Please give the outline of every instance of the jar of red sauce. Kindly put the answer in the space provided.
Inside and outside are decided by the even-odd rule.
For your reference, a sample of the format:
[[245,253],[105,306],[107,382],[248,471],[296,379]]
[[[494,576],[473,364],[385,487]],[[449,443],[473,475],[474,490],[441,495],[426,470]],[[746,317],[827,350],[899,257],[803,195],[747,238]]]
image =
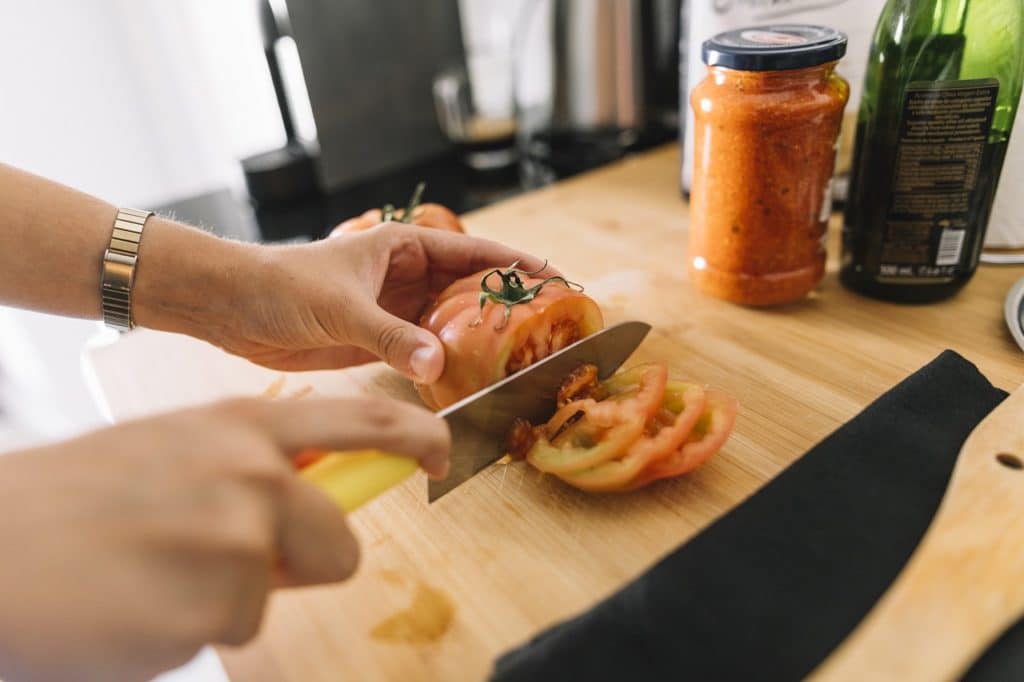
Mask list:
[[691,104],[694,111],[694,171],[691,191],[690,270],[693,283],[704,293],[738,303],[757,306],[791,302],[806,296],[823,277],[825,265],[825,235],[831,208],[831,188],[837,139],[850,88],[835,72],[836,63],[845,54],[847,39],[842,33],[825,27],[797,25],[775,25],[724,32],[703,43],[702,53],[708,76],[692,91]]

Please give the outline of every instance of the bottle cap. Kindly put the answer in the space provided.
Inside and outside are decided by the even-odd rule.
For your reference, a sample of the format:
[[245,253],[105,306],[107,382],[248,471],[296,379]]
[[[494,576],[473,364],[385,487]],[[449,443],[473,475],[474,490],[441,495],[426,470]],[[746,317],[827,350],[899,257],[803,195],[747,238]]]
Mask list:
[[838,60],[846,53],[847,37],[842,32],[822,26],[794,24],[780,24],[745,28],[723,32],[704,42],[702,48],[702,57],[705,64],[747,71],[768,71],[806,68]]

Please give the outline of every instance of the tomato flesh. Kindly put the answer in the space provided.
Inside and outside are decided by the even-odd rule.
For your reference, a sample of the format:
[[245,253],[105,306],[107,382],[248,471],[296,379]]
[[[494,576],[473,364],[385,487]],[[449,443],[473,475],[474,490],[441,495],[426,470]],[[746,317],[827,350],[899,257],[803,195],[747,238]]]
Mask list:
[[[445,349],[445,365],[441,377],[433,384],[416,386],[427,406],[435,409],[447,406],[603,328],[603,319],[597,303],[584,294],[559,282],[550,282],[529,302],[512,306],[509,318],[505,319],[505,306],[489,302],[480,309],[481,280],[488,272],[482,272],[457,281],[442,292],[421,319],[420,326],[437,335]],[[524,286],[531,287],[544,281],[536,278],[524,278]]]
[[564,481],[580,489],[595,492],[609,492],[623,489],[647,467],[670,455],[684,445],[704,411],[706,399],[704,389],[694,384],[683,384],[674,381],[672,386],[667,388],[660,410],[647,423],[644,433],[628,447],[621,458],[608,461],[582,471],[561,476]]
[[[580,472],[621,456],[640,438],[647,422],[656,414],[664,399],[667,381],[667,369],[657,365],[640,366],[637,372],[638,384],[603,401],[588,399],[577,400],[561,408],[547,425],[538,429],[537,439],[527,455],[527,460],[541,471],[561,475]],[[583,415],[569,423],[578,414]]]
[[734,398],[720,391],[710,390],[705,392],[707,405],[684,444],[667,457],[653,462],[629,485],[629,489],[635,489],[659,479],[679,476],[690,472],[699,467],[722,447],[733,429],[738,408],[738,403]]
[[703,388],[696,384],[668,379],[668,369],[659,364],[645,364],[620,372],[601,382],[596,382],[596,366],[583,366],[571,373],[558,392],[556,412],[546,424],[535,427],[520,419],[510,434],[510,442],[517,457],[526,452],[526,459],[539,470],[553,474],[569,485],[589,492],[617,492],[634,490],[658,479],[683,475],[699,467],[722,447],[732,431],[738,406],[733,398],[722,392]]
[[532,365],[537,361],[572,344],[581,338],[579,325],[568,319],[562,319],[553,323],[543,338],[538,339],[531,335],[527,337],[526,341],[513,350],[506,365],[506,375],[512,374]]
[[616,425],[610,428],[595,432],[571,426],[554,443],[550,442],[541,434],[527,455],[527,460],[536,468],[544,472],[564,476],[576,471],[580,471],[620,456],[638,439],[644,429],[644,420],[639,416],[635,416],[630,420]]

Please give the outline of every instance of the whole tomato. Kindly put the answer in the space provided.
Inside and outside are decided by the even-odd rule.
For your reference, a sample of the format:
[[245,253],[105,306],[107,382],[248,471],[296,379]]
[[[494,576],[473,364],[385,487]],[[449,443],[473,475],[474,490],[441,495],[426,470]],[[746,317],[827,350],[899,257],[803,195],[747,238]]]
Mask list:
[[424,402],[433,409],[447,406],[603,328],[603,318],[597,303],[562,277],[541,278],[513,267],[503,270],[484,271],[456,281],[443,291],[421,319],[420,325],[435,334],[443,343],[446,354],[444,372],[436,383],[416,386]]
[[[465,229],[456,214],[444,206],[436,203],[425,203],[414,209],[410,223],[425,227],[445,230],[458,233],[464,233]],[[359,216],[346,220],[333,229],[332,235],[363,231],[371,228],[383,222],[383,209],[369,209]],[[404,209],[400,209],[394,212],[394,218],[404,222]]]
[[465,230],[457,215],[445,206],[434,203],[421,204],[420,200],[425,189],[425,183],[419,183],[406,209],[396,209],[392,207],[369,209],[359,216],[348,219],[334,228],[330,236],[334,236],[367,230],[380,224],[391,220],[464,234]]

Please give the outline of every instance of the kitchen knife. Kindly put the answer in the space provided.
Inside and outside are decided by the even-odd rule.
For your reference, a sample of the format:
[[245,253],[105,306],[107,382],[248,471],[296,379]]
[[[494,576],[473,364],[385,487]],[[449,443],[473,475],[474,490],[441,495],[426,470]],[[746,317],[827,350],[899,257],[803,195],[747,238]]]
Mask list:
[[599,378],[604,379],[611,375],[630,357],[652,328],[646,323],[631,321],[617,324],[589,336],[478,392],[438,412],[448,422],[452,437],[450,473],[444,480],[428,480],[428,501],[435,501],[505,454],[505,438],[514,420],[519,417],[535,423],[548,419],[554,413],[557,390],[570,372],[583,364],[597,365]]
[[[548,419],[553,414],[557,390],[568,374],[582,364],[595,364],[602,380],[614,373],[636,349],[650,330],[650,326],[640,322],[624,322],[595,333],[480,391],[438,412],[449,423],[452,439],[450,472],[445,480],[428,482],[428,499],[433,502],[505,454],[505,437],[514,419],[521,417],[535,423]],[[409,458],[373,450],[327,453],[312,464],[302,469],[300,475],[327,494],[343,511],[350,512],[409,477],[418,468],[416,462]]]

